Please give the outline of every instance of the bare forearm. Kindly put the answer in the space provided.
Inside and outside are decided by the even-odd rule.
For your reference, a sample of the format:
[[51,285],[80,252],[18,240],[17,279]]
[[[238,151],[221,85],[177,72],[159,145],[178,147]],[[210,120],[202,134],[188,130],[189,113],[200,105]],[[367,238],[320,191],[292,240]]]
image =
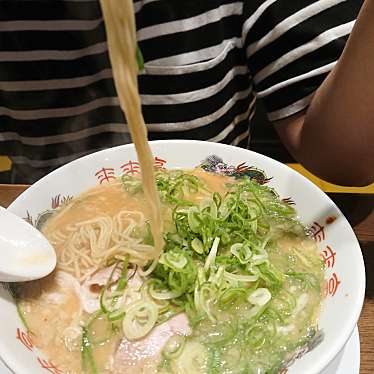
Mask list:
[[318,175],[326,179],[340,184],[359,185],[366,185],[374,181],[374,17],[374,0],[367,0],[362,9],[342,56],[334,69],[315,94],[306,114],[293,124],[293,133],[289,134],[293,139],[288,144],[291,151],[305,166]]

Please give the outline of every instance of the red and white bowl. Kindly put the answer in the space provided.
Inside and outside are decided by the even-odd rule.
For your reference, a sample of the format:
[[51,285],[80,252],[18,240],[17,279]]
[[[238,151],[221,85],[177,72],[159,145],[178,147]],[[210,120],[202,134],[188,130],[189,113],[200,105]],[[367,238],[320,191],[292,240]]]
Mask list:
[[[284,373],[293,374],[314,374],[321,373],[342,349],[349,339],[355,327],[361,311],[365,289],[365,271],[360,247],[351,227],[341,212],[326,194],[304,177],[283,164],[257,153],[235,147],[214,143],[195,141],[170,140],[150,142],[155,159],[155,166],[165,168],[193,168],[203,163],[208,169],[227,174],[245,173],[276,189],[281,198],[294,201],[300,219],[311,228],[319,247],[326,266],[325,296],[319,324],[320,329],[324,332],[324,339],[318,346],[295,361]],[[98,152],[74,161],[51,173],[33,185],[13,202],[9,210],[37,226],[47,219],[52,210],[66,200],[99,183],[106,183],[116,176],[139,173],[139,166],[133,145],[125,145]],[[0,356],[9,368],[18,374],[31,373],[35,374],[62,373],[54,364],[54,357],[47,357],[34,346],[32,339],[27,333],[18,315],[14,301],[6,288],[0,287]]]

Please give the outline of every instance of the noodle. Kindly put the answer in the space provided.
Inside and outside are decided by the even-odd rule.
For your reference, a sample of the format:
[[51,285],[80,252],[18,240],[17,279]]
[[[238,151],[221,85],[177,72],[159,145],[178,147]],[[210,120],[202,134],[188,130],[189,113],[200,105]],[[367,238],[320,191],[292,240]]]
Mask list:
[[143,187],[145,196],[150,205],[150,222],[152,234],[153,234],[155,251],[149,259],[153,259],[157,260],[161,252],[163,245],[163,238],[162,234],[163,230],[160,208],[160,202],[156,187],[153,162],[153,157],[147,139],[147,131],[141,111],[141,104],[138,92],[137,79],[138,68],[135,56],[137,47],[135,22],[133,5],[132,0],[126,0],[122,1],[114,0],[101,0],[101,4],[106,28],[108,43],[109,54],[112,66],[114,80],[118,95],[121,108],[125,113],[132,139],[135,145],[136,150],[141,167]]
[[116,257],[126,255],[130,256],[131,262],[144,267],[153,254],[153,246],[142,244],[140,239],[135,238],[131,236],[135,228],[142,228],[146,221],[144,214],[138,211],[121,210],[118,214],[113,217],[104,216],[79,222],[69,228],[69,232],[66,234],[60,231],[53,232],[49,239],[54,245],[58,245],[61,249],[57,251],[58,259],[58,268],[73,275],[81,282],[85,280],[98,270],[107,266],[108,261]]

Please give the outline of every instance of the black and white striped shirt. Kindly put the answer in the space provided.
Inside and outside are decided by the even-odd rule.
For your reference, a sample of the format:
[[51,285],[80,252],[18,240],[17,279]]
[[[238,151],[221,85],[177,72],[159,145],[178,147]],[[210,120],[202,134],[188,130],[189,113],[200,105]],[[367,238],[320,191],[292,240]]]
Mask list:
[[[270,121],[282,119],[307,107],[315,90],[333,67],[340,56],[363,0],[139,0],[134,2],[139,42],[145,61],[145,70],[139,77],[144,116],[149,130],[149,139],[183,138],[221,142],[246,147],[248,143],[250,120],[254,113],[256,98],[263,99]],[[117,99],[110,68],[104,27],[99,2],[94,0],[25,1],[3,0],[0,4],[0,154],[10,156],[14,164],[18,181],[34,181],[51,170],[82,155],[108,147],[131,142]]]

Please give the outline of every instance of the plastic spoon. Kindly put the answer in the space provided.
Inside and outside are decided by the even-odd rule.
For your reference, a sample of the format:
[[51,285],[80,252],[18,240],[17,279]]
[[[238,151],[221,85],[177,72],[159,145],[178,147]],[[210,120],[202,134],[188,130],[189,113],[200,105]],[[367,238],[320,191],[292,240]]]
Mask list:
[[0,207],[0,282],[18,282],[34,280],[45,277],[53,271],[56,265],[56,254],[54,249],[42,233],[22,219],[4,208]]

